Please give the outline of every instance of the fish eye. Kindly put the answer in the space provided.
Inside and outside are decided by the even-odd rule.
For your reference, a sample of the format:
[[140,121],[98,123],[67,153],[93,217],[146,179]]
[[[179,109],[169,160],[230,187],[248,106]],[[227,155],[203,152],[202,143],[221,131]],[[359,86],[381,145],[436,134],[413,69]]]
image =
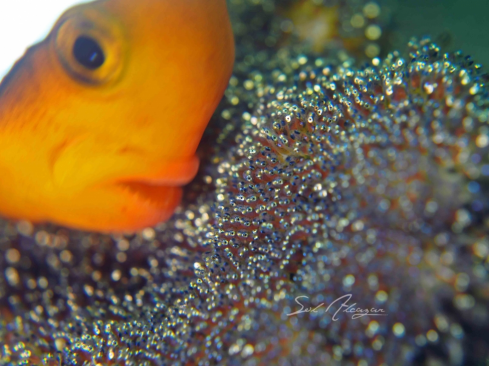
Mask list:
[[79,36],[75,41],[73,48],[73,55],[76,60],[81,65],[90,70],[95,70],[102,66],[105,60],[105,56],[103,51],[97,41],[90,37],[84,36]]
[[121,28],[115,20],[96,10],[80,7],[79,9],[75,8],[63,15],[53,30],[52,42],[57,55],[63,67],[72,78],[80,82],[96,85],[106,84],[116,81],[123,68],[123,39]]

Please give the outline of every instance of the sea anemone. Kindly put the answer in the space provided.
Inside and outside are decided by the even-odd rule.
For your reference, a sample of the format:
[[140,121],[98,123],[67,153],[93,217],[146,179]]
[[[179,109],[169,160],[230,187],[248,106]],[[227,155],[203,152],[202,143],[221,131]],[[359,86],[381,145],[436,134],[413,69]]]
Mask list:
[[[487,358],[488,298],[487,184],[489,139],[487,77],[479,66],[459,53],[444,54],[427,39],[412,40],[404,57],[398,51],[359,67],[351,59],[341,60],[306,54],[296,46],[260,50],[238,61],[235,74],[201,148],[203,162],[198,177],[186,190],[185,200],[171,221],[132,236],[109,236],[71,231],[58,227],[2,221],[0,245],[0,268],[4,268],[5,280],[0,280],[1,341],[0,356],[1,364],[90,365],[256,365],[269,364],[292,365],[340,364],[345,365],[422,364],[432,360],[453,364],[471,364]],[[328,313],[323,310],[337,299],[350,293],[357,309],[382,309],[384,316],[352,318],[352,314],[340,311],[334,321],[339,302]],[[312,309],[324,303],[320,311],[288,316],[300,309],[297,299]]]

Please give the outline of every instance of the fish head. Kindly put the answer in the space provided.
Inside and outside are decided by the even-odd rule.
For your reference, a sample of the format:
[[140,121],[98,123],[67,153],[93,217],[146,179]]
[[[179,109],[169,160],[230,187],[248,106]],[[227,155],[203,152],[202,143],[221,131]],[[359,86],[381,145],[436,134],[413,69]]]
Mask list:
[[100,0],[70,8],[60,17],[46,39],[27,50],[0,85],[0,167],[7,177],[0,185],[0,196],[6,199],[0,205],[0,212],[10,217],[52,221],[86,229],[108,231],[134,230],[168,218],[180,200],[182,185],[190,181],[196,174],[198,163],[195,153],[203,132],[227,85],[234,63],[234,43],[225,0]]

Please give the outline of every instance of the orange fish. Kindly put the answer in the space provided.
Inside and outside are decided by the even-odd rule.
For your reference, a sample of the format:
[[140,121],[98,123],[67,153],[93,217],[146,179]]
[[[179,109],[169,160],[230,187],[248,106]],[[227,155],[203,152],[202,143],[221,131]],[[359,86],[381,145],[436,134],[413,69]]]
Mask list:
[[234,63],[234,42],[225,0],[99,0],[71,8],[62,15],[45,40],[28,49],[0,85],[0,214],[12,218],[40,222],[49,221],[81,229],[109,232],[133,231],[153,225],[170,217],[181,199],[183,185],[192,180],[199,168],[195,152],[205,128],[227,85]]

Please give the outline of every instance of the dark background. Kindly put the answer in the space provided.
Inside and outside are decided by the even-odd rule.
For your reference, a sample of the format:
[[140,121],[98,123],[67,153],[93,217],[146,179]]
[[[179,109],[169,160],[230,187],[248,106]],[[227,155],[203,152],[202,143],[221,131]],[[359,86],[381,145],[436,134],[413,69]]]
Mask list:
[[483,65],[485,70],[489,70],[489,0],[378,0],[380,4],[387,7],[391,15],[391,25],[394,31],[391,42],[396,49],[403,49],[411,36],[418,36],[428,35],[442,46],[442,50],[450,51],[457,50],[462,50],[464,54],[472,56],[474,61]]

